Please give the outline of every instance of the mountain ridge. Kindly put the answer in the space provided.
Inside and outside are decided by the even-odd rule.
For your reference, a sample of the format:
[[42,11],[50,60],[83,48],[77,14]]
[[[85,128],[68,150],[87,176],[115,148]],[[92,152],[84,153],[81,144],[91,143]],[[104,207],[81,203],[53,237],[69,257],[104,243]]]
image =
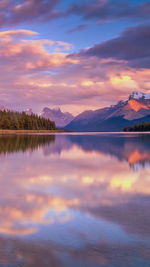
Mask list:
[[44,107],[40,116],[46,119],[51,119],[49,120],[55,121],[56,126],[60,128],[60,127],[64,127],[65,126],[69,123],[74,119],[74,117],[71,113],[67,112],[62,112],[60,108],[55,108],[51,109],[47,107],[45,107],[45,109]]
[[66,130],[79,131],[120,131],[125,127],[130,126],[136,123],[140,123],[144,120],[147,121],[145,122],[150,121],[150,94],[141,93],[141,92],[134,91],[126,100],[122,100],[117,103],[118,104],[108,107],[107,107],[93,111],[88,110],[81,113],[72,120],[65,128]]

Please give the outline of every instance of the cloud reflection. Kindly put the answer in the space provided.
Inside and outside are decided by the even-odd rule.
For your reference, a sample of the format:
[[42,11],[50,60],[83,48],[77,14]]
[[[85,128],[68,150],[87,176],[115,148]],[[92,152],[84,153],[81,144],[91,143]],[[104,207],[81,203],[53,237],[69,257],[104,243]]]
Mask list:
[[[43,231],[51,231],[56,234],[59,233],[61,225],[63,225],[63,232],[66,240],[77,238],[78,242],[84,241],[84,245],[83,250],[71,247],[67,249],[72,257],[84,258],[84,250],[92,260],[96,259],[103,266],[107,266],[112,261],[115,254],[118,249],[122,258],[125,257],[126,249],[134,250],[130,243],[126,245],[122,239],[123,244],[118,248],[118,242],[114,240],[113,232],[118,231],[123,231],[120,235],[125,235],[128,241],[131,237],[136,240],[136,250],[139,251],[137,241],[142,247],[142,243],[146,245],[150,238],[150,218],[149,214],[150,200],[150,168],[144,168],[144,164],[148,163],[150,155],[149,152],[150,140],[148,136],[121,135],[117,136],[87,135],[59,135],[55,136],[47,136],[35,137],[36,145],[33,146],[33,136],[23,137],[0,137],[1,158],[0,165],[1,169],[0,180],[1,187],[0,190],[1,195],[0,202],[0,233],[6,236],[15,235],[21,238],[33,236],[42,238]],[[93,251],[93,245],[87,253],[91,240],[89,231],[85,227],[80,229],[81,235],[77,234],[78,224],[81,218],[86,226],[91,225],[91,232],[93,236],[97,252]],[[100,238],[103,234],[109,227],[113,228],[109,237],[109,241],[103,237],[106,244],[105,253],[103,253],[104,244],[99,243]],[[147,248],[140,251],[140,257],[147,258]],[[135,168],[135,164],[139,164],[142,168]],[[57,243],[62,246],[61,240],[57,240]],[[132,258],[131,253],[128,253],[128,259]],[[3,146],[4,140],[6,145],[4,151]],[[110,225],[107,229],[107,223]],[[50,234],[49,239],[53,237]],[[33,148],[32,153],[29,151]]]

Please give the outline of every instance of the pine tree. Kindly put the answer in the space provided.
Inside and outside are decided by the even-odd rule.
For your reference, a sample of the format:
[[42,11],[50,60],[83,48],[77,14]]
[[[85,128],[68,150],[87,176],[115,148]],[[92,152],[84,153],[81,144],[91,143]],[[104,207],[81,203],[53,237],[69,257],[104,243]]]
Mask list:
[[0,129],[13,129],[17,130],[18,129],[37,130],[41,129],[46,130],[55,130],[56,128],[55,123],[51,121],[44,118],[38,117],[38,116],[33,114],[31,115],[26,115],[25,112],[21,112],[23,113],[8,111],[9,112],[4,111],[0,111]]

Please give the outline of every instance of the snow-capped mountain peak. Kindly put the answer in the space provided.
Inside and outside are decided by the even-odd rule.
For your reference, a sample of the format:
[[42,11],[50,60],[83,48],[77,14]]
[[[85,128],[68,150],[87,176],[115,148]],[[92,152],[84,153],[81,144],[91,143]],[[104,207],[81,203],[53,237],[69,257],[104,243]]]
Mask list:
[[129,97],[129,99],[134,99],[138,100],[142,98],[145,99],[150,99],[150,94],[146,93],[138,92],[139,91],[134,91]]

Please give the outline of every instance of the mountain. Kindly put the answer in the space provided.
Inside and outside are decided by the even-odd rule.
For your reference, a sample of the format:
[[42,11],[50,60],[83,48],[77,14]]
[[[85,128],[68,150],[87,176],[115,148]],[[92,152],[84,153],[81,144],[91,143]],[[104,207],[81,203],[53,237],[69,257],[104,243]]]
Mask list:
[[140,123],[144,121],[146,122],[150,122],[150,94],[146,94],[139,92],[133,92],[126,100],[120,101],[115,105],[108,107],[100,109],[94,111],[90,110],[89,111],[85,111],[74,118],[65,128],[65,129],[75,131],[108,131],[106,132],[113,131],[120,131],[125,127]]
[[47,119],[51,119],[50,120],[55,122],[57,128],[58,127],[63,127],[70,123],[74,118],[73,115],[68,112],[63,113],[60,109],[61,108],[56,109],[52,109],[45,107],[42,112],[41,117],[43,117]]
[[28,115],[33,115],[33,112],[31,108],[24,110],[25,114]]
[[[87,152],[91,152],[95,151],[96,152],[101,153],[115,157],[120,161],[127,161],[130,167],[136,170],[143,169],[149,166],[150,166],[150,135],[146,134],[144,136],[139,134],[137,139],[137,135],[132,134],[128,134],[126,139],[126,135],[123,135],[120,133],[117,134],[113,135],[106,134],[96,135],[69,135],[65,136],[67,140],[67,143],[72,142],[72,146],[75,145],[81,148],[85,151]],[[63,140],[63,144],[65,144],[65,140]],[[56,140],[57,142],[57,138],[56,136]]]
[[0,105],[0,111],[8,111],[7,108],[6,108],[2,105]]
[[85,152],[94,152],[102,154],[111,156],[116,158],[120,161],[126,161],[132,169],[137,170],[148,168],[150,167],[150,134],[145,134],[144,136],[139,134],[137,139],[137,135],[132,134],[128,133],[128,135],[123,135],[120,133],[113,135],[105,134],[98,135],[100,134],[92,135],[91,134],[85,135],[79,134],[71,135],[73,134],[61,135],[56,135],[54,140],[48,144],[43,147],[43,152],[45,156],[49,156],[53,154],[57,154],[61,155],[64,150],[66,152],[70,150],[75,146],[81,149]]

